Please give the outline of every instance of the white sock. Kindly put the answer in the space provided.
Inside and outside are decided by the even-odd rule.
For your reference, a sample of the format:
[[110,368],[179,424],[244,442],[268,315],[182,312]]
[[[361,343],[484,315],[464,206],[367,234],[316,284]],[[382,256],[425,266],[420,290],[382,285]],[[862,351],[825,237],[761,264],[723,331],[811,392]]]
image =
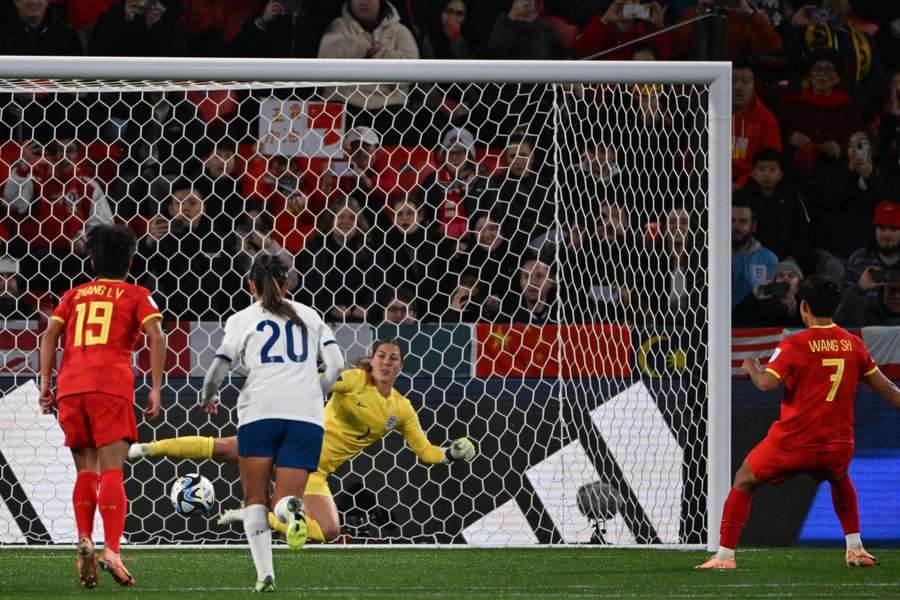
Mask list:
[[718,551],[715,556],[720,560],[726,560],[734,558],[735,554],[735,550],[720,546]]
[[267,575],[274,578],[272,551],[272,539],[271,530],[268,523],[268,509],[265,505],[255,504],[244,508],[244,528],[257,572],[257,581],[263,581]]
[[862,545],[860,533],[855,533],[845,535],[847,549],[857,549],[862,547]]

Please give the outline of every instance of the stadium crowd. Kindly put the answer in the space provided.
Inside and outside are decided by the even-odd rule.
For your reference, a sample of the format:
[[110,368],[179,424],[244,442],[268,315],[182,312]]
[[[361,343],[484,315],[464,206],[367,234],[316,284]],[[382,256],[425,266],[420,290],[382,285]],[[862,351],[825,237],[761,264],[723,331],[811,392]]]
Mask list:
[[[380,84],[292,90],[126,91],[38,94],[0,92],[0,180],[2,184],[2,317],[27,318],[87,274],[83,233],[99,222],[126,221],[141,238],[134,274],[155,293],[169,319],[219,320],[251,301],[241,290],[252,259],[259,251],[276,255],[290,267],[292,294],[337,322],[501,321],[531,323],[610,321],[636,323],[702,320],[704,246],[705,160],[701,150],[702,91],[656,86],[566,86],[559,101],[535,86]],[[728,60],[733,62],[732,308],[734,326],[800,325],[795,293],[805,273],[829,273],[844,281],[845,301],[837,322],[854,326],[900,323],[900,5],[874,0],[823,0],[809,4],[779,0],[678,0],[642,3],[638,0],[395,0],[191,0],[14,0],[0,19],[0,54],[59,55],[302,57],[306,58]],[[327,162],[260,153],[260,102],[272,96],[341,102],[346,118],[342,160]],[[695,19],[711,11],[727,19],[727,57],[711,57],[712,19]],[[556,108],[563,108],[564,132],[548,126]],[[606,127],[612,118],[624,119],[622,126]]]

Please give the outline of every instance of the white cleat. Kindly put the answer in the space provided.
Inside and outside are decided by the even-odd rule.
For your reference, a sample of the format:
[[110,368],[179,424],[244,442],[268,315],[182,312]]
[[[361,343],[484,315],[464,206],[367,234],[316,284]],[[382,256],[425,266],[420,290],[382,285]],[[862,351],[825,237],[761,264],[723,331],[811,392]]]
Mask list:
[[237,509],[226,509],[217,520],[217,525],[227,525],[239,522],[243,522],[244,518],[244,507]]
[[127,458],[130,461],[132,461],[149,456],[149,448],[150,444],[135,443],[130,446],[128,451]]

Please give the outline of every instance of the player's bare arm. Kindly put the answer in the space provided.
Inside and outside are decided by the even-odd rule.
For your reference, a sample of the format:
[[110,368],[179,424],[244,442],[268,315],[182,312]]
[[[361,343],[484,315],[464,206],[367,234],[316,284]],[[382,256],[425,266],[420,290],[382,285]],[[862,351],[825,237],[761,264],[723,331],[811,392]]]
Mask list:
[[743,372],[747,374],[757,389],[765,392],[773,390],[778,387],[780,383],[779,379],[770,372],[765,370],[760,363],[759,358],[745,358],[742,365]]
[[59,340],[65,328],[65,323],[56,319],[50,319],[48,326],[41,340],[40,349],[40,406],[44,414],[50,413],[55,402],[51,389],[51,380],[52,374],[56,367],[56,354]]
[[876,393],[882,396],[885,400],[894,406],[900,409],[900,389],[879,370],[875,371],[864,377],[866,382]]
[[148,396],[148,402],[143,414],[148,419],[154,419],[159,415],[161,399],[160,393],[165,362],[165,338],[161,326],[161,318],[151,318],[144,325],[144,329],[149,341],[152,388]]

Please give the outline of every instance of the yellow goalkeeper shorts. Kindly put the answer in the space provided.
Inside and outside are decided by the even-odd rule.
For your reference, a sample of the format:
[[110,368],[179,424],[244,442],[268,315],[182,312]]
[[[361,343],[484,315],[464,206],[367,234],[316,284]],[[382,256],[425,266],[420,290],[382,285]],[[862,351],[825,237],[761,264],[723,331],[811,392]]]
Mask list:
[[304,494],[307,495],[313,495],[331,497],[333,497],[327,482],[327,474],[321,471],[315,471],[309,475]]

